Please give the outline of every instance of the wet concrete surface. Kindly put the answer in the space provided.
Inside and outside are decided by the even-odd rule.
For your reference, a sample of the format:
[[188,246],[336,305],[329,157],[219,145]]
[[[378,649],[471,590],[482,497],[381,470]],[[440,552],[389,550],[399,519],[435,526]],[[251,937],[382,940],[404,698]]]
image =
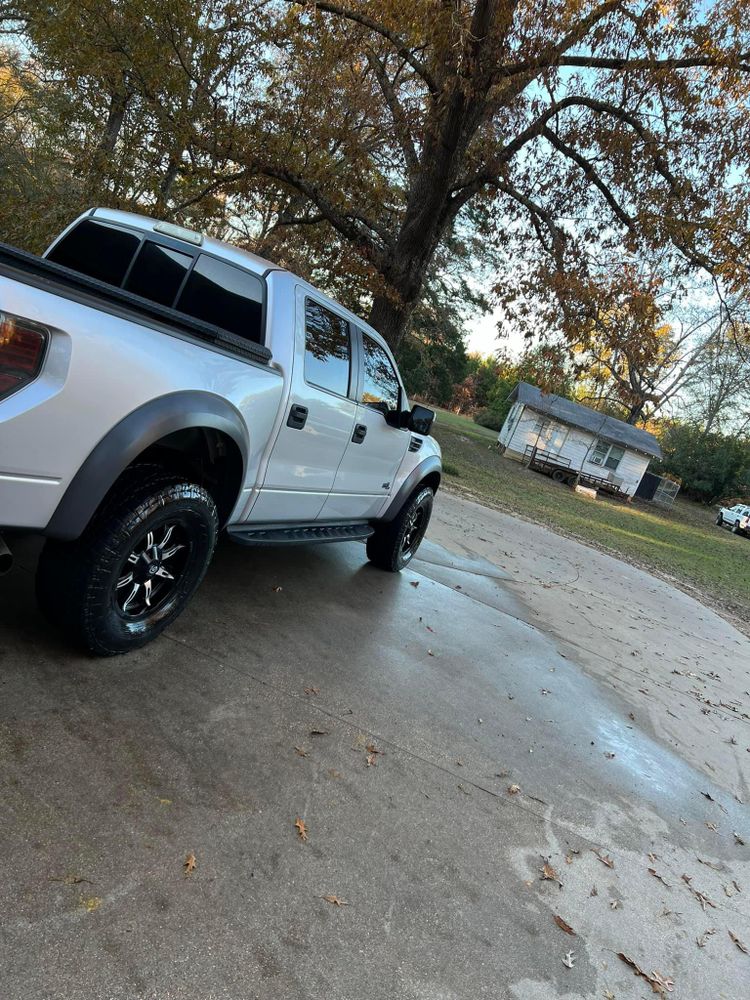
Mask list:
[[[664,735],[636,685],[667,691],[663,676],[626,683],[615,663],[618,633],[596,634],[583,622],[566,633],[564,617],[591,600],[578,573],[578,596],[552,599],[523,528],[514,533],[527,554],[526,574],[514,558],[503,519],[441,495],[431,536],[409,571],[393,577],[367,566],[361,544],[252,551],[223,543],[208,578],[187,613],[157,643],[127,657],[102,662],[73,652],[39,620],[32,601],[33,546],[21,550],[20,566],[0,582],[0,829],[5,874],[0,883],[0,996],[9,1000],[32,998],[408,998],[646,997],[655,994],[616,954],[623,952],[647,972],[674,978],[674,997],[750,997],[750,959],[731,941],[730,931],[750,947],[750,822],[735,777],[696,766],[693,717]],[[608,610],[586,606],[586,618],[609,631],[613,603],[624,623],[636,606],[653,604],[653,577],[627,577],[627,599],[604,587]],[[682,662],[683,649],[644,619],[638,641],[660,652],[660,670]],[[736,638],[709,619],[691,646]],[[750,745],[750,724],[732,716],[737,755]],[[724,738],[721,719],[703,715],[706,745]],[[736,678],[750,667],[746,645],[735,643]],[[507,548],[480,549],[494,525]],[[563,884],[539,877],[546,858]],[[577,932],[570,937],[553,922],[557,914]],[[198,863],[187,877],[182,863],[191,852]],[[298,817],[308,826],[304,843],[294,826]],[[591,665],[598,645],[608,666]],[[614,569],[595,564],[598,581]],[[481,518],[481,536],[467,526]]]

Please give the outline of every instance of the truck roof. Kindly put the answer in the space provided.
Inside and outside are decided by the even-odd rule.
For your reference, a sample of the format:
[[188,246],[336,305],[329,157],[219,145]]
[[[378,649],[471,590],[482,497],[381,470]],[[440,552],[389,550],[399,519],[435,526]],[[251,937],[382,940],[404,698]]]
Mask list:
[[[194,233],[196,237],[200,237],[200,246],[211,253],[238,265],[255,274],[262,275],[269,270],[285,270],[285,269],[251,252],[239,248],[231,244],[176,225],[175,228]],[[142,231],[159,232],[164,223],[155,218],[139,214],[106,208],[95,208],[87,215],[92,218],[138,229]],[[174,235],[162,229],[162,235]]]

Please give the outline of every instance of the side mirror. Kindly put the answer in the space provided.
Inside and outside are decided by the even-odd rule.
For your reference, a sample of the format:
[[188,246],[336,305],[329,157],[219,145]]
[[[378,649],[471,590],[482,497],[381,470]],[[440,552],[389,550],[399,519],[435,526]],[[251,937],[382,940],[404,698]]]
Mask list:
[[429,435],[433,423],[435,418],[435,412],[427,407],[415,404],[408,416],[407,427],[410,430],[423,435]]

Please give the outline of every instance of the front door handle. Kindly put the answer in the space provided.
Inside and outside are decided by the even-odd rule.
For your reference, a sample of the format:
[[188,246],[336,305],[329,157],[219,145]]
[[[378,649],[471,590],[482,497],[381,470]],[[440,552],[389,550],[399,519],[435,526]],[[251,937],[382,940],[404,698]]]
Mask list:
[[294,429],[300,429],[304,428],[308,415],[308,411],[307,407],[297,404],[293,404],[290,410],[287,421],[287,426]]
[[358,444],[363,442],[365,438],[367,431],[367,426],[363,424],[356,424],[354,430],[351,441]]

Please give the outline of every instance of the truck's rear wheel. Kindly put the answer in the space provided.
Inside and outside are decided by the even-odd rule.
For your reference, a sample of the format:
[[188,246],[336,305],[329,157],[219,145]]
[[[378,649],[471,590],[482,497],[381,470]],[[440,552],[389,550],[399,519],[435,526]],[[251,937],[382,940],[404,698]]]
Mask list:
[[37,596],[40,607],[47,617],[96,655],[112,655],[140,647],[154,638],[180,614],[203,579],[214,551],[218,532],[218,517],[214,501],[202,486],[183,481],[150,466],[128,471],[112,491],[80,539],[71,543],[48,540],[41,555],[37,575]]
[[367,542],[367,557],[374,565],[391,572],[398,572],[408,564],[420,545],[428,526],[433,506],[433,491],[428,487],[421,487],[409,498],[393,521],[378,525]]

